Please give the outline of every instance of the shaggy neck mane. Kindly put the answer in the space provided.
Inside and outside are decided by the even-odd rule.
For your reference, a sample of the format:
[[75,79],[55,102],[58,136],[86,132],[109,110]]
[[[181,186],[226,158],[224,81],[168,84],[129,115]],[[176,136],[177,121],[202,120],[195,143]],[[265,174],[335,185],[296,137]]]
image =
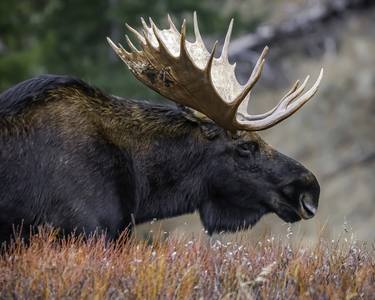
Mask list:
[[[91,101],[92,105],[97,105],[93,111],[97,114],[94,118],[100,125],[107,138],[117,145],[119,145],[133,157],[133,164],[137,199],[135,203],[139,204],[134,211],[135,221],[141,223],[156,218],[162,218],[175,216],[196,211],[202,198],[206,197],[202,174],[206,174],[204,161],[206,158],[207,146],[198,125],[185,118],[183,112],[177,109],[166,106],[155,105],[111,97],[112,98],[101,98],[95,97],[95,101]],[[103,103],[96,103],[98,98]]]

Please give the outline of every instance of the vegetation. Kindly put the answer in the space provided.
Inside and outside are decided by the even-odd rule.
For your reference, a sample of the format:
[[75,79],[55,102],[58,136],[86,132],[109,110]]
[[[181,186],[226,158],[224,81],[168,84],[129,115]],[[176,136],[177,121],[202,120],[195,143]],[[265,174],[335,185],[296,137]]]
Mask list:
[[151,3],[145,0],[128,0],[124,1],[112,0],[104,1],[100,0],[80,1],[43,0],[39,1],[19,0],[1,0],[0,8],[0,92],[16,83],[36,75],[45,73],[66,74],[76,76],[112,93],[125,96],[147,97],[151,95],[155,98],[159,97],[137,82],[113,53],[106,41],[106,35],[124,44],[125,21],[136,27],[140,25],[140,17],[152,16],[157,23],[166,25],[166,14],[170,13],[179,25],[184,17],[191,21],[193,11],[198,10],[201,30],[205,35],[220,32],[222,38],[232,16],[236,17],[236,31],[237,35],[242,30],[250,31],[259,21],[261,14],[252,14],[252,17],[240,17],[238,9],[232,8],[217,10],[218,6],[225,7],[226,0],[212,1],[186,0],[180,1],[156,0]]
[[19,239],[3,252],[0,258],[0,299],[35,299],[49,298],[112,299],[250,299],[370,299],[375,293],[375,270],[374,245],[359,244],[354,239],[321,240],[312,247],[293,242],[289,235],[283,238],[265,237],[254,243],[249,241],[245,234],[239,235],[235,241],[225,242],[216,238],[209,238],[204,235],[193,238],[172,236],[162,239],[163,233],[152,241],[121,238],[116,242],[106,242],[103,236],[89,238],[86,242],[82,237],[59,240],[55,231],[44,229],[31,238],[30,246],[25,246]]
[[[322,238],[316,243],[307,245],[288,235],[280,237],[264,236],[254,242],[245,235],[239,235],[234,241],[224,242],[221,236],[209,238],[204,235],[195,237],[173,235],[143,240],[123,238],[114,243],[106,243],[104,237],[58,239],[56,232],[45,229],[32,238],[28,246],[18,240],[0,253],[0,299],[66,298],[113,299],[189,299],[372,299],[375,294],[375,245],[356,242],[350,235],[334,239]],[[68,74],[79,77],[114,94],[132,97],[158,97],[134,79],[106,44],[105,37],[109,34],[114,40],[123,42],[124,22],[137,26],[140,16],[152,16],[160,24],[164,23],[166,12],[172,13],[178,25],[183,17],[191,17],[192,10],[197,10],[200,17],[200,26],[204,34],[222,37],[231,16],[236,18],[234,34],[251,31],[264,16],[262,12],[254,15],[253,2],[258,2],[264,5],[265,1],[233,1],[237,7],[232,9],[224,4],[231,1],[167,0],[156,0],[152,2],[144,0],[73,1],[51,0],[32,1],[24,0],[1,0],[0,8],[0,92],[19,81],[44,73]],[[355,26],[342,26],[344,39],[339,43],[339,56],[328,55],[327,79],[336,84],[326,83],[328,94],[318,110],[320,117],[313,113],[310,122],[307,114],[289,135],[294,136],[308,127],[316,130],[301,134],[312,142],[301,156],[315,154],[314,160],[325,158],[315,168],[322,171],[337,165],[340,171],[341,159],[347,165],[349,151],[355,160],[368,146],[371,136],[366,116],[370,110],[372,86],[370,80],[359,80],[370,76],[372,56],[363,56],[363,49],[370,50],[373,44],[368,33],[372,27],[368,20],[359,16]],[[324,183],[327,199],[358,199],[363,202],[342,201],[339,208],[334,200],[328,211],[337,213],[332,217],[340,220],[342,213],[358,216],[363,222],[356,227],[362,231],[371,231],[367,236],[373,237],[371,219],[363,214],[364,209],[371,216],[371,193],[366,195],[366,184],[371,187],[371,163],[368,170],[354,169],[357,184],[350,172]],[[240,2],[248,2],[252,9],[239,11]],[[361,66],[359,75],[349,71],[356,65]],[[290,152],[292,141],[288,139],[284,148]],[[347,123],[360,125],[347,130]],[[305,60],[291,65],[305,66]],[[301,148],[305,140],[300,140],[296,147]],[[347,145],[358,145],[355,149],[343,147]],[[315,145],[325,145],[325,149],[317,149]],[[335,103],[341,109],[335,111]],[[355,197],[346,196],[355,193]]]

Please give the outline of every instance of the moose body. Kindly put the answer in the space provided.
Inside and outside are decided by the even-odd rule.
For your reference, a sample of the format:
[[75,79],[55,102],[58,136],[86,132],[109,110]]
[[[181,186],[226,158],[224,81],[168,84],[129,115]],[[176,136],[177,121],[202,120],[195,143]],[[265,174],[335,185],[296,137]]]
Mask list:
[[21,83],[0,95],[0,240],[10,236],[13,226],[22,223],[24,228],[35,225],[48,223],[70,232],[91,232],[102,229],[113,238],[130,224],[132,213],[137,222],[166,217],[194,211],[198,206],[202,191],[198,176],[206,168],[199,163],[204,157],[204,145],[193,133],[194,124],[182,117],[182,112],[175,109],[120,99],[108,96],[80,81],[72,78],[59,76],[42,76]]
[[[39,225],[50,224],[65,233],[82,233],[105,232],[108,238],[115,238],[126,228],[155,218],[159,219],[198,211],[204,226],[210,234],[219,231],[233,231],[254,225],[265,214],[273,212],[289,223],[310,218],[316,213],[319,196],[319,185],[314,175],[297,162],[277,152],[264,142],[254,131],[270,127],[291,115],[314,95],[322,74],[310,90],[302,94],[306,81],[299,86],[298,81],[277,106],[268,113],[254,116],[236,111],[259,77],[264,62],[265,50],[261,56],[248,83],[232,103],[223,101],[218,91],[237,91],[242,87],[233,81],[233,88],[227,89],[231,81],[213,78],[224,73],[213,71],[221,60],[209,55],[206,68],[200,69],[191,62],[186,48],[183,30],[181,36],[172,26],[162,34],[173,36],[167,41],[176,41],[177,34],[185,53],[166,59],[167,52],[138,36],[144,44],[144,52],[139,51],[129,42],[135,52],[131,53],[110,43],[137,78],[160,93],[180,104],[176,107],[164,106],[129,100],[109,95],[77,79],[65,76],[45,75],[25,81],[0,94],[0,242],[8,240],[14,229],[22,225],[25,233]],[[195,53],[206,55],[203,44],[196,44]],[[154,38],[162,45],[162,37],[153,26]],[[214,86],[214,81],[224,85],[224,90]],[[229,39],[227,35],[223,53],[227,51]]]
[[[89,233],[99,230],[105,230],[108,236],[114,238],[132,223],[132,214],[136,223],[144,222],[156,218],[170,217],[198,210],[208,231],[235,230],[252,225],[264,214],[275,210],[265,176],[281,188],[293,181],[310,182],[315,180],[311,174],[297,163],[266,146],[255,133],[247,133],[243,136],[232,135],[213,123],[196,120],[190,112],[182,109],[126,100],[107,95],[77,79],[59,76],[41,76],[21,83],[0,95],[0,240],[6,240],[13,232],[13,226],[21,224],[25,229],[42,224],[51,224],[66,232]],[[292,209],[286,218],[292,222],[301,218]],[[315,199],[317,185],[310,188]],[[248,174],[241,178],[241,169]],[[281,206],[278,213],[284,214]],[[258,181],[264,181],[260,186]]]

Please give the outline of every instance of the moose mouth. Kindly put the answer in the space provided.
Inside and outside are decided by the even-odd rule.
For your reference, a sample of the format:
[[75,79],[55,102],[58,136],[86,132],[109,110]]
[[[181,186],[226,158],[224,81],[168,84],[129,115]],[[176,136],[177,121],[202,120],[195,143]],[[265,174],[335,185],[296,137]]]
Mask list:
[[284,197],[276,197],[279,199],[273,201],[275,207],[273,209],[276,214],[286,222],[295,222],[303,219],[307,220],[312,218],[316,214],[317,208],[313,203],[313,198],[310,194],[306,193],[300,193],[298,201],[298,205],[297,207],[290,204],[291,203],[296,202],[291,199]]

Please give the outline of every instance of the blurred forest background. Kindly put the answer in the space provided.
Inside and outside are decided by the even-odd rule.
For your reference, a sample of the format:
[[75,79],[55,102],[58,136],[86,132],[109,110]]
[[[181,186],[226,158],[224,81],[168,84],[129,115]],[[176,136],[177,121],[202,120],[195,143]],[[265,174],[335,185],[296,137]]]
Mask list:
[[[344,230],[353,232],[358,239],[375,240],[375,13],[374,0],[283,0],[275,1],[253,0],[156,0],[152,1],[140,0],[38,0],[0,0],[0,92],[20,81],[44,73],[67,74],[79,77],[108,92],[130,98],[163,101],[160,96],[137,82],[114,54],[105,40],[106,35],[124,44],[125,21],[136,28],[140,23],[139,17],[151,16],[161,27],[166,24],[166,14],[170,13],[176,24],[180,24],[185,17],[192,30],[192,11],[197,11],[203,36],[209,49],[217,38],[222,42],[231,17],[235,18],[232,46],[230,50],[231,61],[237,61],[237,77],[243,82],[247,79],[262,48],[268,43],[271,50],[263,76],[253,94],[252,109],[257,113],[264,111],[276,103],[294,80],[309,74],[316,77],[322,65],[325,69],[323,83],[316,97],[297,114],[285,122],[260,134],[276,149],[300,161],[316,174],[321,184],[321,201],[317,216],[311,220],[293,225],[292,229],[274,216],[265,216],[252,232],[252,236],[267,231],[276,234],[294,230],[308,237],[315,237],[324,228],[324,235],[333,236]],[[165,221],[157,224],[140,226],[137,232],[140,236],[149,232],[155,225],[167,231],[199,232],[201,228],[199,219],[195,214]]]

